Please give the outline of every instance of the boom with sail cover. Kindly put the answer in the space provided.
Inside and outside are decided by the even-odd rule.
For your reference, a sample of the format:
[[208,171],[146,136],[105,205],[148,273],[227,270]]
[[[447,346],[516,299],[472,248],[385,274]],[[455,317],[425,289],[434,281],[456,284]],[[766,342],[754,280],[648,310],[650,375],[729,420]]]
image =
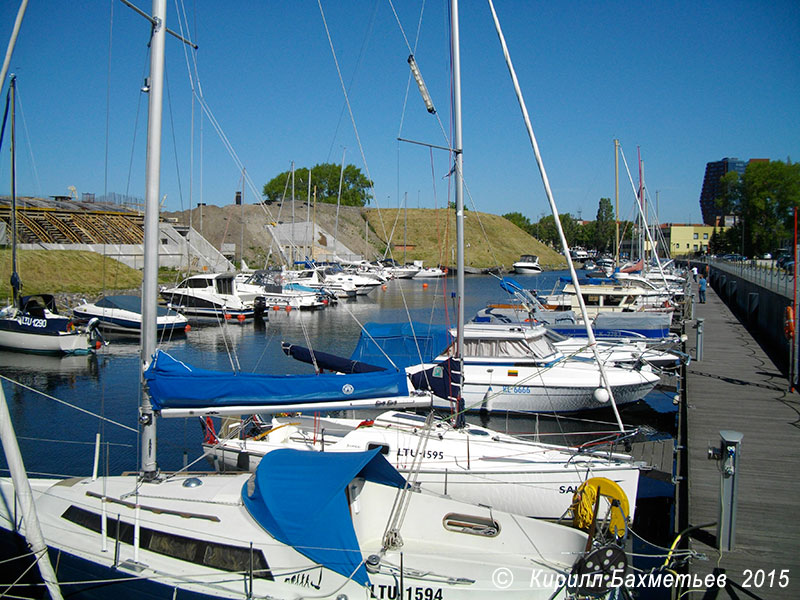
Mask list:
[[[318,409],[320,404],[331,404],[330,410],[364,404],[377,407],[398,406],[405,405],[401,399],[405,398],[410,405],[416,406],[422,399],[416,402],[410,397],[407,377],[404,371],[384,371],[343,375],[328,373],[316,375],[295,374],[273,375],[222,372],[198,368],[176,359],[159,349],[144,374],[154,410],[162,411],[165,416],[183,416],[187,410],[195,414],[237,414],[242,410],[250,412],[268,412],[272,409],[287,410],[298,410],[306,406]],[[334,403],[345,403],[341,407]]]

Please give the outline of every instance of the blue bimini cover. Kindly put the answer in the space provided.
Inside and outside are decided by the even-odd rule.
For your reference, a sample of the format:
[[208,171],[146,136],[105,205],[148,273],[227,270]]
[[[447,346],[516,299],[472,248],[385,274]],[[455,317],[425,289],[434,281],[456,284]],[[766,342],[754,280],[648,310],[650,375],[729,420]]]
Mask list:
[[380,448],[365,452],[322,452],[288,449],[275,450],[266,454],[261,460],[254,475],[242,489],[242,498],[249,513],[269,534],[279,541],[291,546],[314,562],[352,579],[362,585],[370,584],[354,529],[345,487],[356,477],[362,477],[369,481],[400,488],[406,486],[406,481],[380,453]]
[[401,369],[424,362],[430,362],[447,348],[452,340],[446,326],[425,324],[416,322],[405,323],[367,323],[364,327],[357,345],[351,356],[351,360],[391,369],[396,367]]
[[247,405],[258,406],[390,397],[409,395],[406,372],[393,370],[372,373],[303,375],[296,374],[278,375],[221,372],[197,368],[177,360],[159,349],[145,373],[145,378],[149,388],[153,409],[158,410],[169,408],[209,408]]

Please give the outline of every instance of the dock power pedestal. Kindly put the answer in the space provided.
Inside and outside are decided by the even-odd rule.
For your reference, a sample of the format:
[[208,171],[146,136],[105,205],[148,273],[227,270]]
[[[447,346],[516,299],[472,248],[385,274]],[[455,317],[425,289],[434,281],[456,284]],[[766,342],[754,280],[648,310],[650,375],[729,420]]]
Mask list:
[[735,538],[737,511],[737,495],[739,463],[743,433],[729,430],[720,430],[720,445],[708,447],[708,459],[717,460],[720,464],[720,482],[719,515],[717,526],[717,549],[725,551],[732,551],[735,546]]

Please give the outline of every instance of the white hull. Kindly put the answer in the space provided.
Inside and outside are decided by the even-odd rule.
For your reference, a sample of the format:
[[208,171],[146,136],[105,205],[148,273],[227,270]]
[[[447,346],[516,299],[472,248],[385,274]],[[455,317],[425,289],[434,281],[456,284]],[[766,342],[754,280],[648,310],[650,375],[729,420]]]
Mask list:
[[513,268],[515,273],[520,274],[537,274],[542,272],[541,267],[537,266],[526,266],[514,265]]
[[82,332],[63,332],[56,335],[39,335],[27,333],[4,331],[0,331],[0,347],[8,349],[32,353],[65,354],[80,353],[87,353],[91,351],[91,342],[89,334]]
[[422,268],[418,272],[412,277],[416,279],[433,278],[439,278],[444,276],[447,274],[444,270],[437,268]]
[[[81,321],[87,321],[93,318],[99,319],[99,325],[104,331],[112,333],[128,333],[139,334],[141,330],[141,314],[121,309],[100,307],[93,304],[83,304],[73,309],[74,316]],[[174,331],[182,334],[189,321],[185,316],[176,313],[172,315],[157,316],[157,332]]]
[[[457,500],[532,517],[557,519],[565,515],[577,486],[590,477],[606,477],[618,483],[630,500],[632,519],[641,464],[632,462],[629,456],[605,452],[589,453],[550,444],[527,441],[474,425],[457,430],[444,421],[436,421],[426,444],[418,481],[424,490],[447,495]],[[272,431],[259,439],[239,439],[235,431],[226,431],[225,439],[203,443],[204,449],[213,459],[218,470],[254,470],[264,454],[285,447],[315,451],[364,451],[371,447],[383,446],[385,458],[404,475],[410,471],[416,453],[424,417],[407,413],[389,412],[377,417],[371,427],[359,427],[360,420],[325,418],[315,421],[308,417],[274,419],[271,424]]]
[[[73,566],[77,562],[97,573],[109,574],[99,597],[131,598],[137,595],[137,580],[154,584],[148,597],[175,598],[191,592],[202,598],[243,598],[252,580],[252,597],[297,598],[312,595],[317,598],[364,598],[365,588],[271,537],[250,515],[240,497],[250,475],[199,475],[184,474],[154,483],[142,482],[135,476],[100,479],[44,480],[31,480],[34,501],[48,547]],[[583,551],[587,537],[583,532],[560,525],[518,517],[432,495],[412,493],[409,512],[400,529],[404,546],[381,553],[383,533],[394,501],[396,489],[372,483],[352,483],[349,489],[351,515],[362,558],[381,554],[378,572],[368,574],[375,598],[397,597],[397,571],[390,566],[403,564],[406,593],[419,598],[459,599],[496,597],[511,598],[550,598],[555,588],[530,586],[532,568],[568,570]],[[445,530],[443,520],[453,513],[475,515],[499,526],[494,537]],[[14,489],[9,479],[1,479],[0,530],[14,531]],[[270,575],[248,578],[250,556],[262,557]],[[493,584],[492,575],[503,566],[515,579],[506,589]],[[138,516],[140,527],[140,549],[134,548],[133,528]],[[103,514],[107,514],[107,537],[100,534]],[[123,525],[123,536],[116,542],[117,518]],[[176,558],[176,551],[188,547],[187,559]],[[223,563],[228,569],[206,566],[209,560]],[[190,478],[202,483],[197,487],[187,487],[183,484]],[[190,549],[206,544],[209,550],[198,553]],[[61,578],[61,585],[74,592],[71,582]],[[56,560],[57,576],[61,567]]]
[[[593,364],[583,364],[572,361],[567,361],[548,367],[531,367],[497,364],[465,365],[465,379],[462,393],[466,409],[472,411],[545,412],[573,412],[608,407],[610,403],[598,401],[595,397],[595,391],[601,387],[599,369]],[[659,377],[649,372],[607,367],[606,372],[617,405],[634,402],[644,397],[659,382]],[[450,408],[450,402],[434,396],[434,405]]]

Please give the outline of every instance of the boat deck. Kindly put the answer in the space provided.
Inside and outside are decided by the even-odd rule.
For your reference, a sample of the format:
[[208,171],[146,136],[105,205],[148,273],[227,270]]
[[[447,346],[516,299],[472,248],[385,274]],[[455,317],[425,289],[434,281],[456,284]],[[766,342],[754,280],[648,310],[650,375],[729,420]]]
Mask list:
[[[708,561],[692,561],[691,572],[705,575],[718,567],[726,570],[727,577],[761,598],[800,598],[800,519],[796,510],[800,499],[800,394],[790,393],[787,379],[710,286],[706,304],[696,304],[695,316],[705,318],[703,360],[691,362],[687,370],[689,473],[689,523],[694,526],[717,521],[720,489],[720,463],[707,458],[708,446],[719,446],[719,430],[734,430],[743,434],[739,464],[737,525],[734,551],[722,553],[694,539],[690,547],[707,555]],[[690,346],[695,357],[696,330],[687,328]],[[788,570],[789,587],[779,587],[781,570]],[[720,590],[718,598],[737,597]],[[735,590],[738,597],[748,596],[741,590]],[[769,574],[774,570],[772,586]],[[761,569],[764,582],[757,573]]]

